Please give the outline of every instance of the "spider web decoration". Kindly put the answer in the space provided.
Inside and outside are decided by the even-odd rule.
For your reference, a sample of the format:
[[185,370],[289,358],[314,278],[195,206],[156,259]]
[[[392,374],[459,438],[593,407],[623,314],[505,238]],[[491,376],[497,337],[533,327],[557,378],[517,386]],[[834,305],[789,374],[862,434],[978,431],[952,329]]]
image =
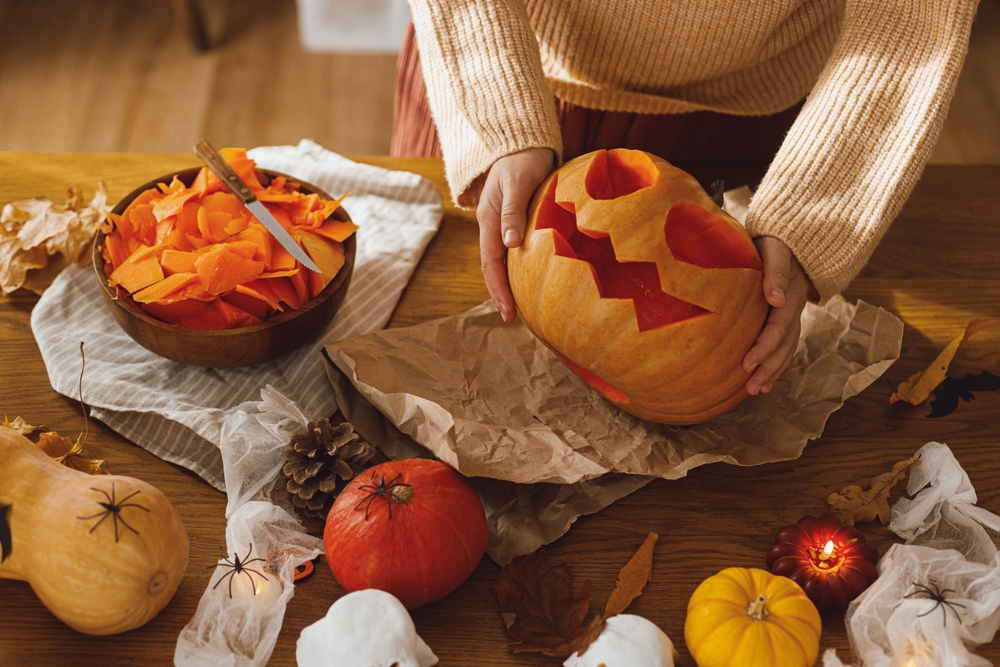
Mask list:
[[952,611],[960,624],[964,624],[957,608],[965,609],[966,605],[950,600],[945,596],[949,593],[956,593],[954,589],[947,588],[943,589],[932,582],[928,585],[914,582],[913,586],[917,589],[904,596],[903,599],[920,598],[931,600],[935,603],[926,611],[917,615],[917,619],[929,615],[940,608],[943,614],[942,623],[947,628],[948,609]]
[[139,489],[120,500],[116,500],[115,482],[111,482],[111,494],[104,490],[90,486],[90,490],[100,493],[105,497],[106,501],[96,501],[104,510],[88,516],[77,516],[78,520],[89,520],[100,517],[96,523],[89,529],[88,534],[92,534],[108,517],[112,517],[114,526],[115,543],[119,543],[119,522],[126,528],[138,536],[140,532],[127,523],[122,515],[123,508],[137,508],[149,513],[149,509],[136,503],[127,503],[128,500],[141,493]]
[[927,418],[939,418],[949,415],[957,409],[960,399],[969,402],[976,399],[972,391],[989,391],[1000,390],[1000,377],[986,371],[976,375],[969,373],[963,380],[958,380],[948,377],[934,390],[934,398],[931,403],[931,411]]
[[267,575],[258,570],[247,566],[257,562],[265,562],[264,558],[256,558],[250,559],[253,549],[252,543],[241,561],[238,552],[234,553],[233,562],[223,556],[223,550],[220,546],[220,560],[225,561],[208,567],[208,569],[215,569],[221,567],[230,569],[212,587],[214,591],[228,577],[228,589],[229,597],[233,598],[232,589],[233,580],[240,575],[245,575],[249,581],[254,595],[258,595],[257,584],[253,577],[254,573],[263,579],[267,580]]

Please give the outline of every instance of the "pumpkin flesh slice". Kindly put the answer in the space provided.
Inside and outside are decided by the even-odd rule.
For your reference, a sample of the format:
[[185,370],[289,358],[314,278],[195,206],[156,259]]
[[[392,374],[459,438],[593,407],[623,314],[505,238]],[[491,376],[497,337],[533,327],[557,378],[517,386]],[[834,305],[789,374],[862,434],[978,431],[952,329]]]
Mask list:
[[244,257],[230,247],[238,244],[225,244],[214,246],[207,252],[198,258],[195,263],[202,286],[206,292],[217,295],[234,289],[236,285],[248,282],[257,278],[263,271],[264,263]]
[[135,293],[163,279],[163,273],[156,255],[157,246],[151,247],[141,246],[139,250],[133,253],[109,276],[108,283],[111,288],[120,285],[131,294]]
[[601,298],[632,299],[640,332],[689,320],[710,313],[705,309],[663,292],[656,264],[652,262],[618,262],[610,236],[584,232],[578,228],[572,203],[555,202],[557,178],[553,178],[540,206],[536,229],[553,229],[559,236],[554,235],[557,255],[585,261],[591,265]]
[[240,289],[243,285],[239,285],[236,289],[221,296],[221,300],[246,312],[262,321],[267,318],[268,312],[268,303],[263,299],[256,295],[252,295],[245,291]]
[[132,295],[133,300],[139,303],[146,303],[158,301],[175,292],[198,280],[198,275],[194,273],[175,273],[137,292]]
[[343,266],[345,262],[345,256],[342,243],[334,241],[329,241],[324,238],[303,230],[300,234],[301,244],[309,255],[321,270],[321,274],[307,270],[311,297],[315,298],[333,279]]
[[343,241],[358,229],[353,223],[329,218],[347,195],[333,201],[302,192],[299,185],[281,176],[272,177],[265,189],[258,178],[255,165],[243,149],[223,149],[219,151],[285,229],[304,245],[323,270],[322,274],[305,271],[213,173],[206,169],[200,170],[189,188],[176,177],[168,184],[161,182],[139,194],[120,216],[112,215],[104,230],[107,239],[101,250],[110,286],[120,285],[139,300],[135,304],[155,317],[180,326],[207,329],[254,325],[282,310],[303,307],[328,285],[345,264]]

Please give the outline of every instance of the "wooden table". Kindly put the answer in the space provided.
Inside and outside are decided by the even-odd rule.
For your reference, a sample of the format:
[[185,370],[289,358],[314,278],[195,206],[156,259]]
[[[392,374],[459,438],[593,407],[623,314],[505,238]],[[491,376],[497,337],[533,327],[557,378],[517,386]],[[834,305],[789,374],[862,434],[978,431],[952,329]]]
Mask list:
[[[549,562],[569,564],[579,582],[591,578],[596,590],[594,607],[603,607],[619,571],[649,531],[658,532],[653,579],[629,610],[653,620],[673,639],[681,654],[679,665],[694,665],[682,642],[687,600],[699,582],[727,566],[762,567],[776,529],[805,515],[823,513],[827,495],[850,483],[863,483],[933,439],[949,444],[968,472],[984,509],[1000,513],[1000,392],[982,392],[947,418],[927,420],[928,407],[888,406],[889,383],[877,382],[833,415],[822,438],[810,444],[799,460],[752,468],[714,465],[697,468],[683,480],[653,483],[598,514],[580,519],[567,535],[548,547]],[[907,324],[901,359],[885,376],[894,385],[925,365],[973,317],[1000,317],[1000,167],[932,166],[927,171],[903,212],[846,296],[877,304],[897,314]],[[0,579],[0,665],[170,666],[178,633],[193,614],[224,540],[226,498],[192,473],[158,459],[94,421],[86,449],[91,456],[109,460],[114,472],[145,479],[165,492],[179,510],[191,537],[190,567],[176,597],[158,617],[144,627],[117,637],[94,638],[73,632],[50,615],[24,583]],[[417,629],[446,666],[557,665],[562,661],[538,655],[510,655],[503,622],[488,589],[499,578],[499,567],[485,558],[471,578],[452,595],[413,613]],[[107,181],[112,202],[152,177],[198,163],[189,155],[0,153],[0,204],[41,194],[61,202],[66,186],[80,184],[89,199],[99,177]],[[478,263],[478,231],[473,217],[449,207],[440,231],[428,250],[394,314],[390,326],[404,326],[467,309],[487,298]],[[52,391],[28,322],[36,297],[21,293],[0,301],[0,412],[73,435],[84,427],[79,405]],[[290,604],[270,665],[295,665],[295,643],[302,628],[319,619],[342,592],[321,560],[313,577],[301,584]],[[439,160],[379,158],[362,161],[421,173],[445,188]],[[836,647],[845,659],[848,646],[842,614],[826,613],[821,648]],[[893,536],[877,524],[861,527],[882,553],[894,542]],[[979,652],[1000,663],[1000,646],[996,642]]]

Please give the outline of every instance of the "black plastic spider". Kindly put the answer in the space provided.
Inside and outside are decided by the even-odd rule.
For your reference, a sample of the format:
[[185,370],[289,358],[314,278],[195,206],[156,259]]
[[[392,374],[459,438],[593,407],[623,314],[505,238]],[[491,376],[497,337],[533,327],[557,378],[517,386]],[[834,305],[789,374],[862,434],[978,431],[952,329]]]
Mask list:
[[253,578],[253,574],[256,574],[263,579],[267,579],[267,575],[260,571],[246,566],[256,562],[264,562],[264,558],[256,558],[247,560],[252,552],[253,548],[251,544],[246,556],[241,560],[237,552],[233,558],[233,563],[223,556],[223,550],[220,546],[220,559],[224,560],[224,563],[218,563],[207,568],[212,569],[220,567],[226,567],[231,568],[219,580],[213,587],[213,591],[229,576],[228,590],[230,598],[232,598],[232,584],[233,580],[237,575],[242,574],[246,575],[249,579],[251,588],[256,596],[257,592],[256,583]]
[[410,485],[404,484],[397,481],[401,477],[401,473],[387,483],[383,474],[378,484],[374,484],[376,475],[373,471],[371,479],[373,483],[360,485],[358,489],[371,491],[353,508],[356,510],[366,503],[365,512],[365,519],[368,519],[371,505],[378,498],[383,498],[387,501],[389,519],[392,519],[392,501],[407,503],[412,496]]
[[926,599],[933,600],[935,604],[925,612],[917,615],[918,618],[931,614],[938,608],[942,608],[943,620],[943,624],[946,628],[947,620],[947,609],[951,609],[959,623],[964,625],[963,621],[956,608],[959,607],[965,609],[965,605],[955,602],[950,601],[945,597],[947,593],[955,593],[956,591],[952,589],[940,589],[937,585],[932,582],[929,586],[915,582],[913,585],[916,589],[903,598],[920,597]]
[[134,507],[149,513],[150,509],[135,503],[127,503],[126,501],[142,492],[137,490],[120,500],[116,500],[115,483],[112,482],[111,495],[101,489],[90,487],[91,490],[103,494],[108,502],[96,501],[104,510],[89,516],[77,516],[78,520],[88,520],[99,517],[101,518],[91,527],[87,534],[92,533],[109,515],[113,518],[115,538],[115,543],[119,541],[118,523],[120,523],[138,536],[139,532],[128,524],[121,515],[121,510],[126,507]]

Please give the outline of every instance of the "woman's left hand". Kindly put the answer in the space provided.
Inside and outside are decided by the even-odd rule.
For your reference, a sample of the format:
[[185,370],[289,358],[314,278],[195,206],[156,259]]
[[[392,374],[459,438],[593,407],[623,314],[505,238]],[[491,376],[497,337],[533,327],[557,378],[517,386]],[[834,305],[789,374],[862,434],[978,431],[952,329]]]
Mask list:
[[746,385],[749,394],[755,395],[759,392],[767,393],[789,364],[796,349],[800,332],[800,316],[807,300],[810,283],[801,266],[787,246],[775,237],[764,236],[754,239],[762,258],[764,269],[763,285],[764,297],[771,307],[767,321],[755,344],[745,356],[743,364],[746,371],[752,374]]

